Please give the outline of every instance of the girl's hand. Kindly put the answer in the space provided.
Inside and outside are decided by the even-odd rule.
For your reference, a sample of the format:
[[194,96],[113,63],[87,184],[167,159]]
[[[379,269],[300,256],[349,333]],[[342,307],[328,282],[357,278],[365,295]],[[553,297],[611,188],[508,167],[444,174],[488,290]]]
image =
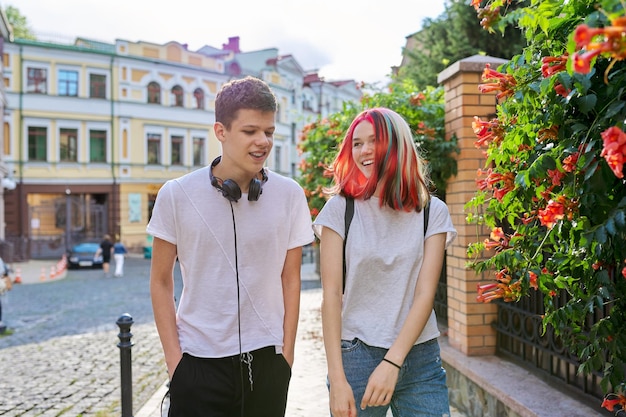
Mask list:
[[363,411],[367,406],[385,406],[389,404],[393,395],[398,378],[399,373],[399,369],[388,363],[383,361],[376,368],[370,376],[360,407]]
[[333,417],[356,417],[357,415],[356,405],[352,389],[351,388],[347,381],[342,381],[344,382],[331,384],[330,389],[330,409]]

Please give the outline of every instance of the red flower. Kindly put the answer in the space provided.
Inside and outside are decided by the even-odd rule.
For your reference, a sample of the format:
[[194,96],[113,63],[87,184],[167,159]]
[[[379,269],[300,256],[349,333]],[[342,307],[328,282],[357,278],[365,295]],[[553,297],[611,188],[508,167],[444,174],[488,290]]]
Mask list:
[[482,79],[485,83],[478,86],[479,91],[482,93],[486,93],[494,91],[501,91],[496,97],[499,100],[513,94],[516,81],[514,77],[510,75],[501,73],[490,68],[490,64],[486,64],[485,68],[482,75]]
[[554,87],[556,93],[561,96],[565,98],[567,98],[570,93],[571,93],[571,89],[566,89],[561,83],[557,83]]
[[481,191],[490,190],[494,190],[494,195],[500,202],[506,194],[514,189],[514,174],[509,172],[509,173],[502,174],[494,172],[490,167],[486,172],[479,169],[477,174],[480,178],[484,173],[488,176],[484,179],[476,179],[477,186]]
[[511,277],[506,269],[496,272],[496,279],[497,283],[493,283],[481,285],[477,284],[477,293],[478,291],[477,301],[487,303],[493,300],[500,298],[507,302],[516,301],[521,295],[521,285],[519,281],[511,283]]
[[573,40],[575,41],[577,49],[581,49],[588,45],[592,41],[594,37],[601,35],[603,33],[603,29],[599,28],[591,28],[585,24],[580,24],[576,29],[573,36]]
[[612,393],[607,395],[602,403],[601,407],[605,408],[609,411],[613,412],[616,406],[619,406],[623,410],[626,406],[626,397],[622,394],[614,394]]
[[414,106],[420,106],[425,98],[425,96],[424,94],[420,92],[420,93],[416,95],[412,95],[409,100],[410,104]]
[[483,146],[487,146],[491,143],[495,143],[497,145],[501,142],[504,135],[504,130],[497,118],[489,121],[482,121],[478,116],[474,116],[474,120],[472,123],[472,128],[478,139],[474,144],[477,148]]
[[584,53],[577,53],[573,55],[574,71],[582,74],[586,74],[590,72],[591,63],[591,59],[598,55],[602,52],[599,48],[595,50],[591,50]]
[[485,247],[487,250],[494,249],[499,252],[509,247],[509,239],[500,227],[492,228],[492,231],[490,235],[490,239],[485,239],[484,242]]
[[547,78],[559,72],[566,70],[566,64],[568,59],[568,55],[567,53],[559,57],[555,57],[549,56],[542,59],[541,71],[544,78]]
[[579,154],[577,153],[570,155],[563,160],[563,167],[564,171],[569,172],[574,172],[576,168],[577,160],[578,162]]
[[553,185],[557,186],[561,185],[561,181],[565,176],[566,174],[557,169],[553,170],[548,169],[547,171],[548,175],[551,179],[552,186]]
[[[588,73],[590,70],[590,65],[591,59],[600,54],[604,53],[609,57],[618,60],[626,59],[626,42],[624,42],[626,31],[626,18],[622,16],[612,20],[611,25],[603,28],[592,28],[583,24],[577,27],[574,34],[573,39],[576,44],[576,50],[583,50],[587,51],[583,53],[577,52],[573,57],[574,67],[574,71],[581,73]],[[615,61],[613,61],[607,68],[605,72],[605,83],[609,83],[607,74]]]
[[626,135],[620,128],[613,126],[601,133],[603,140],[603,149],[600,156],[604,157],[609,166],[613,171],[616,177],[621,179],[624,177],[623,172],[623,168],[626,157]]
[[542,225],[547,227],[550,229],[554,226],[556,222],[564,218],[565,206],[560,202],[550,200],[546,208],[538,211],[539,218]]
[[529,283],[530,287],[536,290],[538,289],[538,285],[537,281],[538,277],[537,274],[531,271],[528,272],[529,276]]

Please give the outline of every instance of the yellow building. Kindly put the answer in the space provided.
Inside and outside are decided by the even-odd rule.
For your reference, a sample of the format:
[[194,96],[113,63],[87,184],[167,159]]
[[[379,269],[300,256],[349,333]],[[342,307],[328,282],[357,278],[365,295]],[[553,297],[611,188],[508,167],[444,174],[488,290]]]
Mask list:
[[14,246],[16,256],[24,258],[44,258],[60,256],[72,244],[85,240],[100,241],[105,232],[120,237],[131,250],[140,251],[146,244],[146,227],[158,189],[166,180],[177,177],[205,165],[210,158],[219,154],[219,144],[213,135],[214,103],[216,92],[230,77],[225,73],[223,60],[188,51],[186,46],[173,42],[163,45],[117,40],[115,44],[105,44],[78,38],[73,45],[23,40],[5,44],[3,59],[7,106],[5,113],[4,131],[7,136],[4,148],[4,158],[17,188],[5,193],[6,237]]
[[[119,237],[131,251],[141,252],[148,243],[145,229],[159,188],[166,181],[204,166],[220,153],[221,148],[213,133],[214,103],[217,92],[226,81],[250,75],[266,80],[276,94],[278,106],[273,148],[266,165],[273,171],[296,178],[300,157],[296,145],[304,124],[327,113],[344,101],[358,101],[362,95],[355,81],[328,82],[317,92],[307,80],[307,73],[291,55],[279,55],[275,48],[243,53],[239,49],[239,37],[233,37],[220,49],[206,46],[195,52],[176,42],[157,44],[119,40],[112,44],[79,38],[70,44],[51,41],[18,39],[6,45],[3,53],[4,79],[7,101],[4,126],[7,174],[17,186],[5,194],[6,238],[13,246],[14,260],[59,257],[73,244],[84,241],[100,241],[105,233]],[[326,112],[312,111],[304,105],[322,95]]]

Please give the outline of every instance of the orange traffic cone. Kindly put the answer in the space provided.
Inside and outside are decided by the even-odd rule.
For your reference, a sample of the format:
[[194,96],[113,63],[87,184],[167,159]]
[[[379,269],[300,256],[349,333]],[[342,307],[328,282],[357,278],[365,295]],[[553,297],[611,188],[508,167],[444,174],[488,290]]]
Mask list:
[[56,278],[56,266],[51,266],[50,269],[50,279],[52,279]]
[[21,284],[22,282],[21,273],[21,269],[20,267],[16,267],[15,277],[14,282],[16,284]]
[[46,277],[45,267],[43,267],[41,268],[40,281],[45,281]]

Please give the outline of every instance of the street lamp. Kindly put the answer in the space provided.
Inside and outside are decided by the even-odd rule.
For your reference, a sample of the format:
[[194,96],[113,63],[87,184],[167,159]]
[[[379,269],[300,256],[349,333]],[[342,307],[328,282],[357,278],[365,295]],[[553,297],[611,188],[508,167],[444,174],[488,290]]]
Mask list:
[[66,208],[65,231],[66,251],[69,252],[71,244],[71,235],[70,237],[71,231],[71,191],[69,187],[65,189],[66,199]]

